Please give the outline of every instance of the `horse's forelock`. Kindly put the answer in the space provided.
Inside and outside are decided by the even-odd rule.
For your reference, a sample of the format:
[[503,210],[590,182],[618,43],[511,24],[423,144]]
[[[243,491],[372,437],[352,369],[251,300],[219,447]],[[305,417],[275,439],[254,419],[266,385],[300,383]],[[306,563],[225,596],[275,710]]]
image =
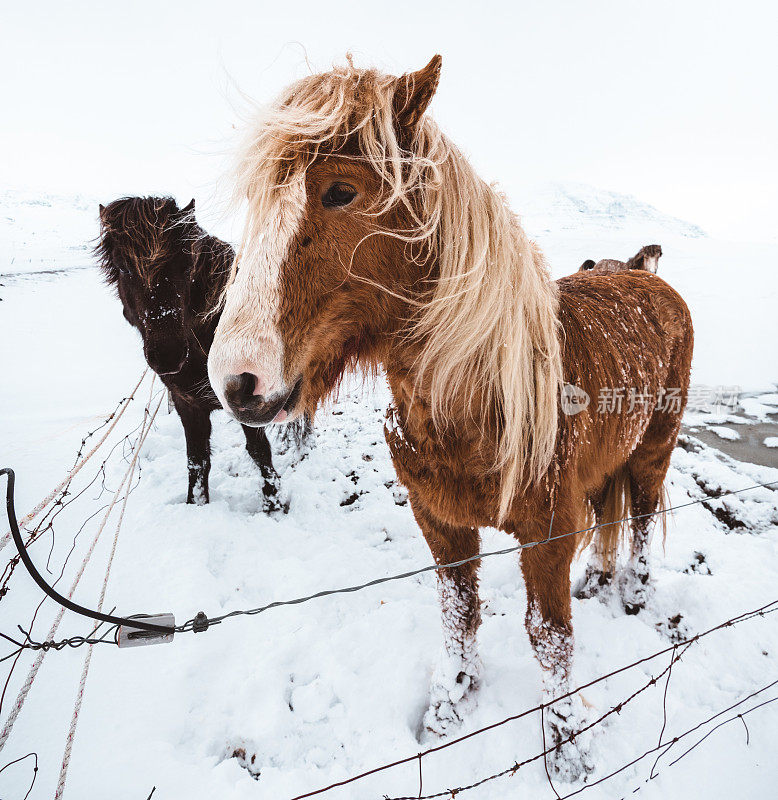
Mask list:
[[205,235],[204,231],[197,225],[191,212],[182,212],[172,197],[126,197],[112,202],[101,211],[102,231],[95,250],[99,262],[110,280],[116,280],[113,261],[120,259],[130,261],[136,268],[141,279],[148,285],[152,284],[173,257],[188,255],[194,264],[193,246],[197,239]]
[[310,165],[320,156],[342,152],[350,145],[358,144],[363,159],[383,176],[385,172],[385,158],[399,155],[398,140],[392,126],[391,109],[397,78],[371,70],[359,70],[349,61],[348,66],[335,68],[330,72],[306,77],[289,86],[272,104],[259,110],[238,152],[234,199],[238,205],[248,198],[250,214],[260,210],[259,206],[267,202],[273,190],[283,187],[305,173]]

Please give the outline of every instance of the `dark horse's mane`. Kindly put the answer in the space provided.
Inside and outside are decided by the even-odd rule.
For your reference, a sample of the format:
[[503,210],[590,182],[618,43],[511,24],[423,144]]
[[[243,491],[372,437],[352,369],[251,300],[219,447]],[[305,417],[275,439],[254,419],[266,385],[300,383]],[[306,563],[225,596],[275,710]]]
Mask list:
[[118,282],[119,271],[131,262],[146,285],[151,285],[165,266],[173,258],[188,254],[191,258],[191,265],[188,270],[194,284],[198,285],[205,300],[205,307],[194,309],[199,313],[206,313],[214,308],[227,281],[235,254],[231,245],[205,232],[195,220],[193,204],[181,210],[172,197],[149,197],[121,197],[100,210],[103,230],[94,249],[94,254],[108,283],[114,285]]

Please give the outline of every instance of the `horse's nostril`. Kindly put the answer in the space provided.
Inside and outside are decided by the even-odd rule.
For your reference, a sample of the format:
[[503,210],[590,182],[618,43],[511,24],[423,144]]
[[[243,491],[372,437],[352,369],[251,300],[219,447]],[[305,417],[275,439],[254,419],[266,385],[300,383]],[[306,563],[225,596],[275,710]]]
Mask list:
[[246,397],[251,397],[254,393],[256,385],[256,376],[248,372],[244,372],[239,376],[240,382],[240,394]]
[[144,342],[144,354],[149,365],[158,375],[172,375],[180,372],[186,363],[189,352],[187,343],[174,341],[167,342],[156,339]]
[[299,379],[291,390],[285,384],[280,391],[276,390],[268,394],[266,388],[267,384],[260,375],[245,372],[240,374],[227,375],[223,385],[223,404],[244,425],[260,427],[273,422],[284,422],[292,413],[300,395],[300,383]]
[[241,407],[255,399],[254,393],[257,386],[257,376],[248,372],[244,372],[239,375],[229,375],[225,381],[224,388],[225,397],[230,405]]

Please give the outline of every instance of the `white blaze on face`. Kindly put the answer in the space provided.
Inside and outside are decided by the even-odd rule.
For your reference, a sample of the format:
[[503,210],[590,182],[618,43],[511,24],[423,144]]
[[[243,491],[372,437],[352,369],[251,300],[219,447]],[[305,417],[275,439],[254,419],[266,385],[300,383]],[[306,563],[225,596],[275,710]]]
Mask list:
[[279,334],[278,326],[281,297],[281,273],[290,245],[299,227],[305,208],[305,188],[303,180],[299,180],[283,191],[275,208],[262,227],[262,234],[253,241],[243,243],[242,255],[234,281],[228,289],[224,307],[208,357],[208,371],[211,384],[221,403],[226,408],[223,389],[227,376],[249,372],[258,377],[256,393],[268,399],[288,390],[283,373],[284,347]]

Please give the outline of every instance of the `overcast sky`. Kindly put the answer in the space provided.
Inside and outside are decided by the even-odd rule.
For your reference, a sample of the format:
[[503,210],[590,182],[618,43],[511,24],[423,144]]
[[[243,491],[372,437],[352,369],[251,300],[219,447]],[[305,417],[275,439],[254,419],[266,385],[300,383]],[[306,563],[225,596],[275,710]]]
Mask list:
[[202,202],[211,198],[242,109],[239,89],[259,100],[268,100],[285,84],[312,68],[325,69],[351,49],[360,65],[375,65],[396,73],[423,66],[436,51],[443,55],[442,81],[431,110],[442,127],[470,156],[486,178],[500,181],[509,192],[542,180],[572,180],[630,193],[725,238],[774,240],[778,215],[778,55],[778,5],[774,2],[696,0],[596,2],[428,2],[237,2],[138,2],[128,3],[69,2],[1,3],[0,30],[0,185],[90,195],[109,200],[120,194],[172,193],[185,203],[193,194]]

